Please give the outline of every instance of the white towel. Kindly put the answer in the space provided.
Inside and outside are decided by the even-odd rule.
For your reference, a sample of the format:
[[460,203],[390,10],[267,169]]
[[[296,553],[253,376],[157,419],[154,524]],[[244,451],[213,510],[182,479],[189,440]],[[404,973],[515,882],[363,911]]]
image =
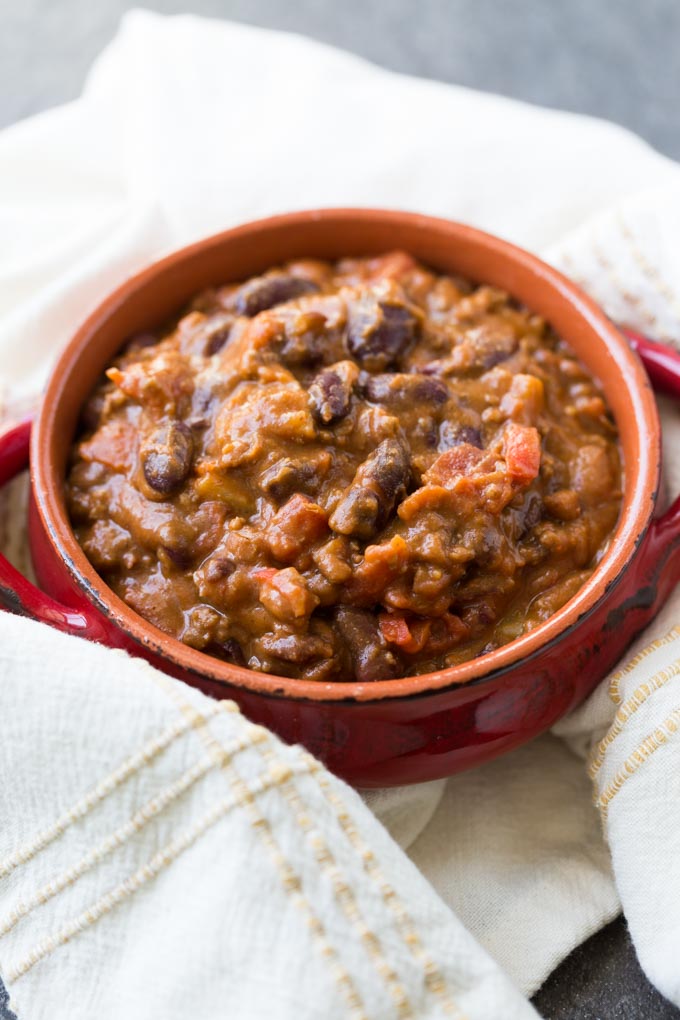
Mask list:
[[[680,1004],[680,746],[676,673],[680,657],[677,596],[632,650],[636,664],[545,737],[495,763],[437,784],[372,793],[366,801],[391,832],[390,838],[356,795],[293,750],[141,663],[5,615],[0,618],[0,973],[23,1018],[338,1016],[510,1018],[536,1015],[511,984],[530,995],[570,949],[624,908],[643,968],[661,991]],[[465,220],[538,251],[583,283],[614,317],[663,340],[680,339],[680,174],[676,166],[615,125],[396,75],[305,39],[228,24],[134,12],[94,67],[81,100],[5,131],[0,142],[0,414],[14,415],[34,402],[56,352],[93,305],[124,276],[167,250],[249,218],[294,208],[352,204],[402,207]],[[26,490],[14,485],[0,503],[0,535],[16,560],[27,566],[21,528]],[[680,434],[676,411],[668,404],[663,413],[670,492],[680,491]],[[596,807],[584,758],[591,755]]]

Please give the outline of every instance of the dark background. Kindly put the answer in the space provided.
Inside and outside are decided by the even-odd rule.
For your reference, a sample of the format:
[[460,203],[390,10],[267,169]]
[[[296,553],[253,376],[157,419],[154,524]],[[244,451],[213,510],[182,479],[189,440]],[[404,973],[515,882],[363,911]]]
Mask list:
[[[637,132],[662,152],[680,159],[680,0],[154,0],[144,5],[164,13],[192,12],[243,21],[251,24],[296,31],[355,52],[388,68],[500,93],[544,105],[608,118]],[[0,0],[0,127],[78,96],[91,61],[113,36],[122,13],[132,5],[122,0]],[[621,919],[585,943],[554,974],[533,1001],[546,1020],[668,1020],[680,1017],[644,980]],[[0,990],[0,1020],[5,1014]]]

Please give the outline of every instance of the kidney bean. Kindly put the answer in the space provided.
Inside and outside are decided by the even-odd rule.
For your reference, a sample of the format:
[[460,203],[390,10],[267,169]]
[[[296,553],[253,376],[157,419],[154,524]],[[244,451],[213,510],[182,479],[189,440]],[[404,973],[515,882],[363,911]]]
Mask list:
[[281,273],[269,275],[255,278],[242,285],[237,291],[233,298],[235,310],[238,314],[252,317],[265,310],[307,294],[318,292],[319,286],[310,280]]
[[192,395],[190,414],[185,422],[192,430],[200,431],[210,426],[215,417],[216,394],[211,386],[202,383],[196,386]]
[[214,329],[207,333],[204,351],[204,356],[209,357],[215,355],[224,347],[228,340],[230,335],[234,320],[230,318],[224,321]]
[[313,416],[319,424],[328,425],[341,419],[347,415],[350,409],[353,387],[358,375],[356,364],[348,361],[344,361],[323,370],[318,373],[309,388],[309,393]]
[[160,337],[152,332],[141,332],[135,334],[129,338],[125,346],[125,351],[129,352],[141,350],[152,346],[158,344]]
[[570,466],[571,486],[576,492],[583,506],[588,507],[596,506],[598,502],[605,500],[615,487],[615,483],[608,448],[603,445],[586,444],[581,446]]
[[299,464],[289,458],[282,458],[263,473],[260,479],[260,487],[262,491],[278,500],[284,499],[297,489],[301,488],[310,477],[306,463]]
[[496,325],[481,325],[469,330],[465,342],[470,345],[473,353],[473,364],[477,367],[487,370],[508,359],[518,349],[518,340],[512,328],[508,324],[500,323]]
[[225,579],[231,575],[236,568],[233,558],[223,553],[215,553],[205,564],[203,568],[203,572],[205,579],[209,582],[215,582]]
[[294,460],[289,457],[283,457],[277,460],[261,474],[259,481],[259,486],[263,492],[279,502],[284,500],[295,492],[304,491],[308,487],[315,488],[318,484],[327,474],[332,462],[332,455],[325,449],[315,454],[310,454],[307,460]]
[[410,457],[404,445],[399,439],[385,439],[358,469],[351,484],[344,492],[329,521],[332,530],[344,535],[355,535],[361,538],[370,538],[382,524],[386,522],[396,505],[405,496],[411,475]]
[[467,425],[459,425],[449,421],[445,421],[440,424],[438,451],[442,452],[462,444],[469,444],[480,449],[484,448],[481,433],[479,429],[475,427]]
[[483,357],[482,363],[482,367],[487,370],[492,368],[506,360],[514,353],[517,348],[517,344],[511,345],[507,345],[497,346]]
[[436,423],[431,417],[423,417],[417,424],[414,431],[414,435],[424,443],[429,449],[435,449],[438,444],[438,433]]
[[323,362],[332,363],[336,358],[327,359],[330,348],[326,317],[321,313],[309,309],[287,317],[284,324],[279,355],[282,363],[288,367],[313,366]]
[[375,484],[391,510],[397,500],[404,496],[410,477],[410,461],[407,449],[403,443],[396,439],[385,439],[374,453],[367,459],[365,477]]
[[223,642],[221,646],[222,653],[228,662],[241,667],[247,667],[246,659],[240,644],[236,639],[231,638]]
[[347,342],[351,354],[368,371],[378,372],[383,371],[391,366],[415,339],[418,331],[418,321],[406,305],[378,301],[373,295],[359,300],[350,311]]
[[539,495],[535,493],[530,493],[526,502],[524,518],[524,527],[527,532],[541,521],[544,515],[544,505],[543,501]]
[[363,487],[360,483],[350,486],[336,508],[328,523],[334,532],[345,535],[351,535],[367,539],[373,536],[379,528],[378,524],[381,514],[381,504],[378,494],[370,489]]
[[366,374],[362,380],[362,390],[369,401],[390,405],[399,404],[404,405],[415,401],[442,405],[448,401],[450,394],[448,386],[442,379],[418,373],[380,373],[371,375]]
[[508,515],[513,520],[515,528],[515,536],[517,540],[522,538],[543,519],[546,507],[540,495],[534,492],[528,492],[521,507],[509,509]]
[[352,661],[356,678],[360,682],[372,682],[396,677],[399,673],[398,662],[393,652],[389,650],[380,632],[375,614],[370,611],[347,606],[339,606],[335,614],[336,626],[345,642]]
[[178,490],[186,479],[191,468],[194,444],[191,431],[183,422],[170,421],[163,423],[142,439],[140,453],[144,476],[151,489],[163,496],[167,496]]
[[83,407],[80,418],[80,426],[85,431],[90,431],[94,432],[98,427],[101,419],[105,404],[105,394],[100,390],[95,391],[87,401]]
[[191,565],[193,558],[190,548],[180,545],[174,547],[169,545],[163,545],[159,547],[174,565],[181,570],[187,570]]
[[334,654],[332,644],[317,635],[309,634],[290,634],[278,637],[271,634],[266,634],[261,638],[259,643],[266,652],[288,662],[301,663],[317,658],[328,659]]
[[484,372],[507,360],[518,350],[519,344],[512,328],[481,325],[468,330],[463,338],[452,350],[450,354],[421,366],[420,371],[428,375],[443,376],[463,376],[473,373]]

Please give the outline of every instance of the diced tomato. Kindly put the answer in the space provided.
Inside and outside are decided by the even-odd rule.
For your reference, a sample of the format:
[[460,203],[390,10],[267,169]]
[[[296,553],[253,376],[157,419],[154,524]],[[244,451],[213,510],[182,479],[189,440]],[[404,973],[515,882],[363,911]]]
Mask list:
[[289,567],[282,570],[273,570],[273,576],[263,576],[267,568],[255,572],[258,579],[263,582],[260,591],[260,602],[277,618],[286,621],[298,620],[309,616],[319,604],[319,600],[308,588],[304,578],[294,567]]
[[518,373],[513,378],[510,388],[500,401],[500,409],[503,414],[517,422],[527,425],[531,425],[536,421],[544,406],[544,387],[542,381],[537,377],[530,374]]
[[409,556],[409,548],[405,540],[399,535],[394,535],[388,542],[378,545],[368,546],[365,551],[365,560],[372,565],[383,564],[393,573],[400,571],[407,561]]
[[448,612],[432,621],[432,631],[428,643],[428,651],[433,654],[441,654],[451,649],[469,636],[471,630],[457,615]]
[[381,632],[386,642],[403,646],[411,640],[411,634],[404,617],[391,614],[381,614],[379,617],[379,624]]
[[469,443],[462,443],[442,453],[423,476],[423,482],[448,487],[460,477],[471,474],[474,470],[486,456],[486,452]]
[[281,336],[283,329],[281,321],[273,312],[266,312],[257,316],[249,321],[243,334],[241,346],[246,350],[246,342],[256,350],[267,346]]
[[422,512],[435,511],[450,507],[453,497],[449,490],[440,485],[426,484],[417,489],[403,500],[399,506],[397,512],[400,519],[408,523]]
[[379,624],[382,635],[388,643],[397,645],[405,654],[415,654],[423,650],[427,643],[430,634],[431,622],[427,620],[412,619],[409,623],[402,615],[386,613],[379,616]]
[[270,582],[278,572],[276,568],[259,568],[253,571],[252,576],[260,582]]
[[504,456],[511,479],[522,484],[528,484],[539,475],[541,456],[541,445],[540,436],[536,427],[524,426],[511,422],[506,425],[504,436]]
[[412,256],[400,250],[395,250],[377,258],[371,261],[369,279],[398,279],[402,276],[413,271],[417,268],[417,264]]
[[469,636],[469,629],[459,616],[451,613],[446,613],[442,618],[450,635],[457,640]]
[[367,547],[363,559],[356,568],[354,574],[349,583],[349,587],[354,597],[361,601],[364,597],[371,598],[379,596],[388,584],[402,572],[409,560],[409,547],[401,536],[395,535],[387,542]]
[[426,646],[429,639],[431,628],[431,620],[416,620],[411,623],[409,627],[411,634],[411,638],[410,647],[405,649],[409,654],[421,652]]
[[310,551],[310,546],[327,533],[328,529],[326,513],[320,506],[302,494],[295,494],[277,511],[267,530],[267,540],[274,557],[283,562],[293,562],[302,552]]
[[122,369],[115,367],[108,369],[106,374],[118,388],[133,400],[158,410],[162,408],[168,410],[176,407],[178,401],[193,392],[194,380],[186,359],[177,351],[161,350],[152,360],[131,363]]
[[79,450],[81,456],[84,460],[99,462],[116,471],[124,472],[130,469],[134,463],[138,439],[137,429],[130,421],[112,419],[95,432],[91,439],[81,443]]

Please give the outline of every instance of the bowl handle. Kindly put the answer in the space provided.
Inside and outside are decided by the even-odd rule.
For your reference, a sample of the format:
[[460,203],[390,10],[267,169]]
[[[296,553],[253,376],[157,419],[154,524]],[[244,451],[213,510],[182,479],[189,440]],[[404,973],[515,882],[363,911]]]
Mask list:
[[[41,591],[28,580],[0,553],[0,608],[41,621],[66,632],[93,639],[101,639],[101,623],[96,616],[90,618],[80,611],[62,605]],[[28,466],[32,420],[26,419],[0,434],[0,488]]]
[[[680,398],[680,353],[670,346],[652,340],[632,330],[625,328],[622,331],[638,354],[648,374],[654,388],[676,398]],[[680,497],[679,495],[665,513],[651,522],[650,538],[652,554],[656,554],[659,562],[664,564],[664,573],[674,582],[680,581]]]

